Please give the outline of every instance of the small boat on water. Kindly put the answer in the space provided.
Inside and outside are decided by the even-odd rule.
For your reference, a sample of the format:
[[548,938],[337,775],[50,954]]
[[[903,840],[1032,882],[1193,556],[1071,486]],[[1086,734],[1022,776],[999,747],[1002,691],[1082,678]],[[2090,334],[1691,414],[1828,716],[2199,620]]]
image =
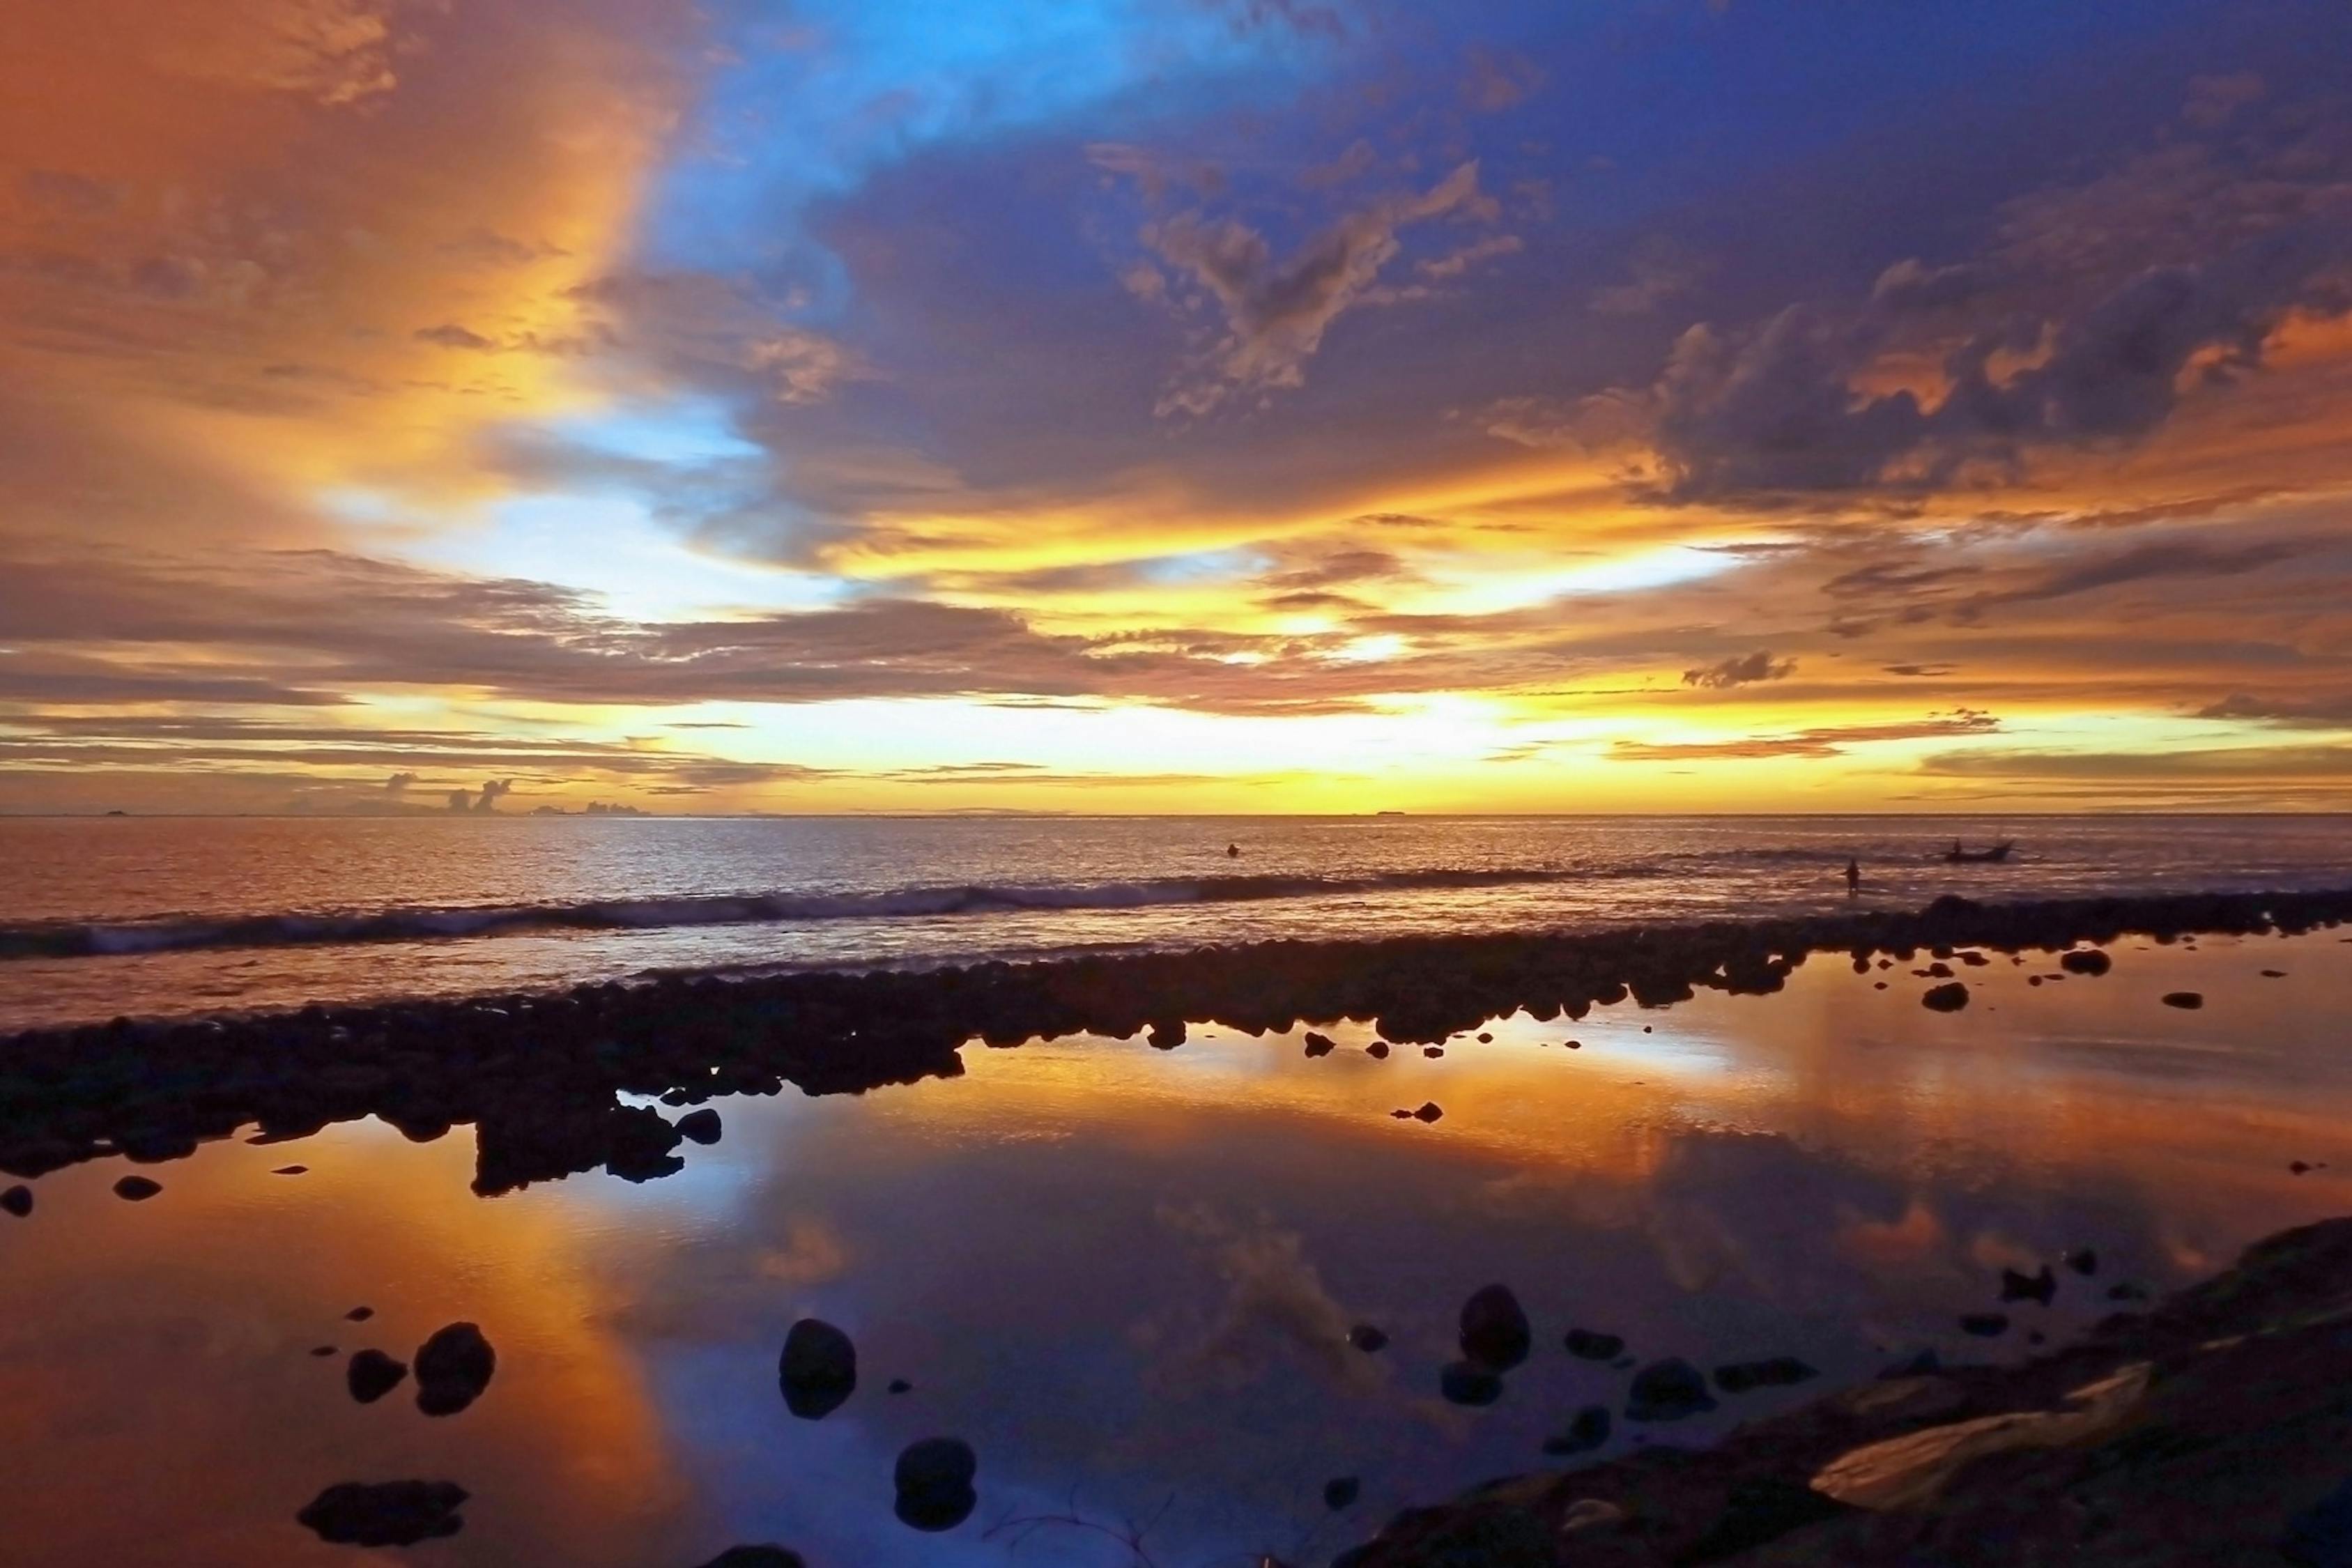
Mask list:
[[2012,841],[2003,840],[1983,850],[1968,850],[1957,840],[1942,858],[1946,862],[1953,864],[1979,863],[1996,863],[2005,861],[2014,846]]

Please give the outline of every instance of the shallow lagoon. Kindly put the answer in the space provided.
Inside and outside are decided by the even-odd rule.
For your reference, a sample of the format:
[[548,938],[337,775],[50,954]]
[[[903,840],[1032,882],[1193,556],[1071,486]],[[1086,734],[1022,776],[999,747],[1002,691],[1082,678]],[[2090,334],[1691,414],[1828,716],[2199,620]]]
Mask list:
[[[778,1541],[829,1564],[1129,1563],[1127,1546],[1052,1518],[1138,1526],[1158,1568],[1244,1562],[1259,1551],[1317,1563],[1399,1509],[1544,1462],[1539,1446],[1587,1403],[1620,1409],[1629,1373],[1570,1358],[1559,1340],[1574,1325],[1625,1334],[1634,1354],[1717,1362],[1791,1353],[1824,1373],[1806,1387],[1724,1396],[1713,1416],[1617,1431],[1617,1441],[1691,1442],[1930,1347],[1949,1358],[2017,1355],[2100,1314],[2119,1280],[2166,1289],[2213,1270],[2257,1235],[2352,1208],[2345,945],[2323,935],[2117,946],[2112,975],[2027,984],[2054,965],[1993,955],[1965,1013],[1922,1010],[1924,979],[1817,956],[1776,996],[1712,994],[1670,1009],[1602,1008],[1579,1024],[1507,1018],[1428,1058],[1412,1046],[1372,1060],[1369,1028],[1334,1028],[1335,1053],[1197,1024],[1180,1050],[1087,1037],[963,1054],[964,1076],[851,1096],[719,1100],[726,1134],[674,1176],[639,1186],[593,1174],[478,1200],[468,1130],[421,1145],[373,1121],[268,1147],[228,1142],[146,1171],[165,1191],[137,1205],[111,1194],[124,1163],[102,1159],[40,1179],[30,1219],[0,1219],[0,1500],[23,1561],[173,1564],[352,1562],[293,1522],[297,1510],[333,1481],[447,1478],[471,1490],[461,1534],[413,1549],[429,1563],[698,1564],[734,1542]],[[372,1345],[405,1359],[436,1327],[478,1321],[500,1352],[489,1392],[462,1415],[426,1418],[407,1386],[364,1408],[344,1392],[343,1356]],[[1534,1318],[1538,1350],[1492,1409],[1461,1410],[1435,1394],[1463,1299],[1489,1280],[1508,1281]],[[951,1532],[919,1535],[891,1517],[890,1461],[905,1443],[944,1432],[980,1453],[979,1510]],[[786,1414],[774,1374],[784,1330],[811,1312],[848,1329],[862,1358],[857,1394],[818,1423]],[[1989,1342],[1958,1332],[1958,1314],[1995,1308],[1999,1274],[2085,1245],[2101,1255],[2091,1281],[2062,1268],[2056,1305],[2013,1304],[2010,1333]],[[1360,1475],[1362,1500],[1334,1518],[1322,1483]],[[1372,1357],[1342,1342],[1357,1321],[1394,1336]],[[1389,1115],[1428,1100],[1445,1110],[1433,1126]],[[2199,1012],[2160,1004],[2179,988],[2204,994]]]

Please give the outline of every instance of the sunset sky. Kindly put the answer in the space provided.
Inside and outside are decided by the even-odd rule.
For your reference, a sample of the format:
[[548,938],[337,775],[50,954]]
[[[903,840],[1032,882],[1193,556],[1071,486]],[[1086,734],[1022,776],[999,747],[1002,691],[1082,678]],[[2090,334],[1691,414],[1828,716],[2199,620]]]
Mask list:
[[390,812],[622,803],[652,811],[2060,810],[2341,806],[2352,776],[2352,10],[2336,0],[1990,0],[1945,6],[1714,0],[74,0],[0,13],[0,811]]

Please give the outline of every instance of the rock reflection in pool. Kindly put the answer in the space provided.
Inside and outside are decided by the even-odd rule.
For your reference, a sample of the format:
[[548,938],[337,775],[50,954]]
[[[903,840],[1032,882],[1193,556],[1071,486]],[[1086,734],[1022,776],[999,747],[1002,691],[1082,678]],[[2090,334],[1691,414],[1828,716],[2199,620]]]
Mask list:
[[[1171,1564],[1272,1556],[1312,1568],[1392,1512],[1544,1461],[1611,1454],[1629,1386],[1626,1371],[1570,1352],[1570,1326],[1700,1368],[1787,1356],[1822,1373],[1803,1388],[1765,1384],[1646,1435],[1685,1444],[1934,1349],[1948,1362],[2021,1354],[2023,1332],[1972,1341],[1958,1321],[1996,1302],[2001,1278],[2095,1247],[2096,1278],[2063,1267],[2026,1325],[2060,1339],[2108,1310],[2112,1281],[2176,1286],[2279,1226],[2352,1210],[2342,1127],[2352,1122],[2352,1066],[2334,1047],[2352,977],[2282,941],[2136,953],[2104,982],[2031,988],[2021,969],[1973,968],[1982,1005],[1940,1016],[1836,963],[1805,965],[1778,995],[1594,1008],[1565,1053],[1559,1020],[1503,1019],[1478,1049],[1372,1059],[1368,1024],[1318,1024],[1336,1049],[1310,1060],[1299,1037],[1194,1028],[1181,1051],[1087,1038],[962,1052],[964,1077],[847,1095],[720,1098],[727,1136],[644,1187],[589,1174],[477,1200],[469,1128],[421,1145],[373,1122],[332,1126],[293,1151],[219,1142],[158,1172],[170,1192],[142,1207],[116,1200],[110,1160],[39,1176],[33,1220],[0,1220],[2,1509],[27,1561],[202,1568],[335,1555],[293,1522],[304,1501],[351,1478],[454,1477],[471,1491],[463,1531],[428,1548],[439,1568],[556,1560],[579,1568],[705,1562],[726,1542],[786,1542],[808,1562],[891,1568],[1002,1568],[992,1520],[1047,1514],[1150,1521],[1152,1558]],[[301,1354],[362,1298],[395,1352],[452,1318],[482,1323],[499,1341],[496,1389],[458,1421],[421,1423],[402,1401],[355,1405],[341,1365]],[[782,1330],[803,1317],[836,1325],[861,1360],[917,1384],[907,1396],[837,1403],[824,1421],[798,1420],[768,1380]],[[987,1505],[936,1535],[905,1527],[884,1484],[907,1445],[948,1431],[988,1457]],[[1495,1404],[1465,1409],[1438,1396],[1472,1292],[1505,1279],[1538,1334]],[[1040,1535],[1018,1557],[1024,1568],[1096,1568],[1102,1541]],[[1334,1523],[1321,1489],[1337,1473],[1359,1480],[1359,1500]],[[1387,1110],[1444,1102],[1436,1127],[1402,1129]],[[2200,1013],[2156,1005],[2184,985],[2209,998]],[[1349,1342],[1359,1324],[1387,1336],[1377,1354]],[[296,1183],[268,1174],[291,1157],[314,1173]]]

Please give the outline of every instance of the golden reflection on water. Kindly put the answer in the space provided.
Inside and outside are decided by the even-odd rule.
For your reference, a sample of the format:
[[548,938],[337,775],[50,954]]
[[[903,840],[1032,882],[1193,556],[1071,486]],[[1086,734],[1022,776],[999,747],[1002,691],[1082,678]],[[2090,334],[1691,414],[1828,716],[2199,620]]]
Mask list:
[[[2352,1210],[2352,1067],[2336,1055],[2349,995],[2342,943],[2320,937],[2160,950],[2123,944],[2110,977],[2028,984],[2049,962],[1960,969],[1979,989],[1959,1016],[1922,1010],[1923,979],[1817,956],[1780,994],[1489,1025],[1494,1039],[1368,1058],[1369,1026],[1336,1026],[1334,1055],[1198,1023],[1181,1050],[1086,1038],[966,1053],[962,1078],[859,1096],[722,1102],[729,1135],[676,1177],[638,1188],[588,1175],[486,1202],[470,1195],[471,1137],[415,1146],[372,1122],[270,1148],[225,1143],[155,1171],[164,1194],[135,1207],[110,1195],[116,1161],[45,1177],[32,1220],[0,1223],[0,1510],[35,1562],[187,1564],[351,1562],[291,1523],[316,1490],[339,1479],[455,1479],[475,1493],[461,1536],[424,1549],[441,1563],[688,1564],[739,1539],[789,1539],[820,1563],[961,1564],[1007,1560],[974,1526],[940,1539],[905,1532],[867,1496],[896,1445],[940,1424],[980,1440],[990,1497],[1050,1499],[1075,1482],[1185,1498],[1171,1528],[1194,1556],[1307,1525],[1328,1439],[1368,1472],[1365,1516],[1535,1462],[1542,1426],[1614,1374],[1538,1361],[1505,1405],[1473,1417],[1431,1397],[1460,1293],[1497,1274],[1517,1281],[1548,1337],[1573,1316],[1633,1331],[1644,1352],[1799,1349],[1836,1375],[1864,1375],[1891,1350],[1948,1339],[1954,1308],[1984,1305],[1990,1273],[2095,1242],[2112,1262],[2041,1322],[2055,1334],[2100,1314],[2110,1279],[2179,1283],[2280,1226]],[[425,1420],[402,1391],[362,1409],[312,1344],[409,1352],[436,1326],[480,1321],[501,1353],[491,1392],[461,1417]],[[857,1402],[819,1427],[784,1418],[773,1385],[775,1343],[803,1310],[841,1318],[873,1358]],[[1336,1352],[1333,1334],[1370,1312],[1398,1336],[1378,1362]],[[919,1392],[897,1404],[872,1386],[903,1367]],[[1434,1126],[1391,1117],[1428,1099],[1445,1111]],[[2158,999],[2188,985],[2208,999],[2191,1014]]]

